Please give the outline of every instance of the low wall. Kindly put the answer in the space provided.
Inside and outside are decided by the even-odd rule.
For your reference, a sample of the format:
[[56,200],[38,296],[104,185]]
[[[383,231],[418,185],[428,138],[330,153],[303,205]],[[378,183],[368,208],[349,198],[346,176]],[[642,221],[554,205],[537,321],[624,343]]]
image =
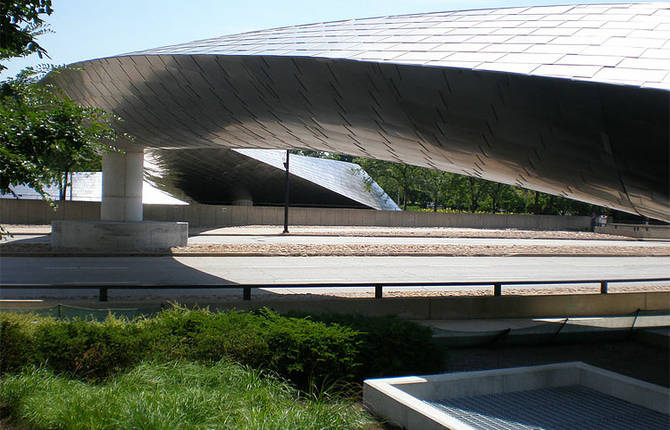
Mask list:
[[71,201],[59,202],[55,208],[42,200],[12,199],[0,199],[0,223],[7,224],[51,224],[52,221],[70,220],[83,221],[93,221],[100,220],[100,202]]
[[457,320],[480,319],[521,318],[552,318],[631,315],[638,310],[669,312],[670,292],[646,292],[640,293],[554,295],[520,296],[425,297],[409,298],[392,297],[380,299],[354,299],[292,300],[288,297],[282,300],[263,303],[262,299],[220,306],[209,304],[214,308],[254,309],[265,305],[280,312],[296,311],[322,313],[353,313],[371,316],[396,315],[401,318],[417,320]]
[[[429,227],[510,228],[546,230],[585,230],[589,228],[591,218],[587,217],[532,215],[457,214],[423,212],[382,211],[357,209],[302,208],[289,208],[289,225],[325,225]],[[182,206],[145,205],[145,219],[158,220],[187,220],[191,226],[242,225],[283,225],[284,208],[280,207],[224,206],[197,205]]]
[[88,249],[116,251],[123,250],[131,251],[138,250],[149,250],[168,249],[172,247],[187,246],[188,240],[188,224],[184,222],[157,222],[153,221],[131,222],[105,221],[67,221],[52,221],[51,244],[53,248],[72,249]]
[[[464,214],[452,214],[425,212],[382,211],[359,209],[301,208],[289,208],[289,225],[388,226],[417,227],[451,227],[504,229],[508,228],[540,230],[589,230],[591,217],[577,216],[524,215]],[[192,205],[150,205],[144,204],[144,219],[150,221],[186,221],[192,227],[250,225],[283,225],[284,207]],[[71,220],[86,221],[99,220],[100,202],[58,202],[58,208],[55,212],[47,203],[37,200],[0,199],[0,222],[7,224],[49,224],[55,220]]]
[[670,225],[656,225],[634,224],[627,224],[611,223],[601,227],[596,227],[596,232],[600,233],[640,238],[670,239]]
[[[545,318],[631,316],[639,310],[643,312],[657,312],[667,314],[670,310],[670,292],[654,292],[523,296],[471,296],[415,297],[355,298],[326,297],[308,300],[286,294],[279,300],[275,298],[266,299],[262,296],[252,294],[252,300],[248,301],[241,300],[242,291],[236,300],[225,299],[221,301],[199,297],[190,298],[185,295],[178,300],[182,305],[208,307],[214,310],[224,310],[228,309],[249,310],[267,307],[281,313],[292,311],[318,313],[351,313],[369,316],[394,315],[401,318],[415,320],[462,320],[524,318]],[[160,306],[158,302],[137,302],[129,298],[124,299],[112,297],[110,302],[73,302],[69,304],[97,308],[105,308],[110,307],[142,309],[143,312],[157,310]],[[6,302],[0,304],[0,309],[17,305]],[[91,290],[91,295],[97,295],[97,290]]]

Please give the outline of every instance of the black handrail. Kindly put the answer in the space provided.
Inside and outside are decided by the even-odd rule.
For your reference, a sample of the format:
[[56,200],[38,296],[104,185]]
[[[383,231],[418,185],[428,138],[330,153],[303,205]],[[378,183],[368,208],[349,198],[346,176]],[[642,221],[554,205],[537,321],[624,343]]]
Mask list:
[[414,282],[342,282],[320,283],[282,283],[226,284],[152,284],[148,283],[126,284],[111,283],[105,284],[97,283],[93,285],[82,283],[44,284],[1,284],[0,288],[33,289],[99,289],[99,301],[108,301],[108,290],[149,289],[220,289],[242,288],[243,292],[243,300],[251,300],[251,290],[257,288],[304,288],[375,287],[375,298],[382,299],[384,287],[410,287],[490,286],[494,287],[494,296],[502,296],[502,285],[549,285],[572,284],[600,284],[600,294],[608,294],[608,284],[613,283],[659,282],[670,281],[670,278],[646,278],[624,279],[618,279],[537,280],[472,281]]

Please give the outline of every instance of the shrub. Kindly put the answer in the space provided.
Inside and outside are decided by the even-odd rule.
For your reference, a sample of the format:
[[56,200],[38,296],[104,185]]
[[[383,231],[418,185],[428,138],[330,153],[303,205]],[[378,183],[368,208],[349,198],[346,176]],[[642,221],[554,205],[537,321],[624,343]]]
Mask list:
[[263,318],[262,325],[271,355],[265,366],[292,380],[301,388],[307,388],[314,384],[320,386],[328,382],[332,383],[341,380],[351,380],[355,375],[355,371],[359,364],[357,360],[360,343],[357,332],[335,324],[328,325],[322,322],[316,322],[303,318],[281,316],[267,309],[263,309],[256,314]]
[[0,375],[9,372],[15,371],[19,369],[27,363],[31,362],[34,356],[34,330],[37,323],[35,316],[28,314],[22,314],[0,313]]
[[352,379],[357,363],[357,333],[348,328],[311,321],[307,319],[285,317],[266,309],[250,313],[233,311],[214,313],[207,310],[192,310],[178,308],[161,312],[156,317],[142,322],[144,342],[148,347],[147,357],[161,361],[179,359],[203,362],[211,362],[226,358],[242,363],[272,370],[296,383],[300,388],[306,388],[311,383],[320,384],[327,380]]
[[153,318],[140,321],[143,340],[147,348],[147,358],[163,361],[184,359],[194,361],[209,362],[227,358],[243,363],[257,366],[267,361],[267,357],[271,355],[260,325],[259,318],[253,314],[232,311],[213,313],[207,310],[193,310],[178,307],[162,311]]
[[65,372],[83,379],[101,379],[144,360],[163,362],[174,360],[182,360],[210,363],[225,359],[273,371],[292,380],[301,388],[308,388],[310,384],[322,385],[325,381],[352,380],[357,364],[357,333],[348,328],[297,318],[283,317],[269,310],[247,313],[233,311],[214,313],[207,310],[189,310],[182,307],[159,312],[155,317],[130,321],[109,317],[103,322],[89,321],[78,319],[62,321],[34,316],[6,316],[1,325],[3,347],[0,359],[2,372],[18,370],[24,364],[44,365],[58,372]]
[[268,369],[291,380],[303,389],[320,391],[324,387],[371,377],[390,376],[412,373],[431,373],[443,369],[444,351],[432,342],[430,329],[395,317],[367,317],[342,314],[313,316],[283,316],[266,309],[250,312],[232,311],[213,313],[208,310],[191,310],[178,307],[158,313],[155,317],[130,321],[108,317],[103,323],[78,319],[66,321],[28,315],[0,314],[1,343],[0,358],[0,372],[15,371],[25,364],[40,365],[84,379],[102,379],[145,360],[156,362],[179,360],[210,364],[225,359],[260,368]]
[[357,359],[361,364],[357,369],[356,376],[359,380],[376,377],[386,377],[413,374],[428,374],[443,371],[446,359],[446,349],[433,341],[431,328],[393,316],[371,317],[353,314],[322,314],[310,316],[315,320],[347,327],[358,332],[360,341]]
[[89,321],[78,319],[70,321],[58,321],[50,320],[39,323],[34,332],[34,358],[32,362],[39,364],[45,364],[56,371],[65,372],[85,378],[102,378],[136,363],[142,356],[142,347],[137,325],[128,323],[110,316],[103,322]]

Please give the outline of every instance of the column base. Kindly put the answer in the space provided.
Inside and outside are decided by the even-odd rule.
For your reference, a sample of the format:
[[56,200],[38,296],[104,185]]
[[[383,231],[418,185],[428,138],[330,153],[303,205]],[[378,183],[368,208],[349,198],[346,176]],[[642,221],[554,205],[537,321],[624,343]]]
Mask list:
[[107,221],[52,221],[51,244],[53,248],[85,249],[108,250],[112,251],[123,250],[154,250],[187,245],[188,235],[188,222],[155,222],[151,221],[131,222]]

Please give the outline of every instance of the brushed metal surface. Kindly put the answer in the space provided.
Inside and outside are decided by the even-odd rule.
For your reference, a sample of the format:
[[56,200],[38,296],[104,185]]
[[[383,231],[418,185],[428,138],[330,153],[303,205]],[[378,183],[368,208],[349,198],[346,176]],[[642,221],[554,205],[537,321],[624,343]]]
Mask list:
[[[146,171],[151,181],[164,190],[177,195],[183,194],[200,203],[211,204],[233,204],[240,201],[246,201],[255,205],[284,205],[284,161],[286,152],[282,150],[249,149],[203,148],[186,150],[148,150],[145,156]],[[290,167],[291,180],[290,205],[297,206],[368,208],[382,210],[400,210],[394,201],[357,164],[333,160],[291,154]]]
[[[161,149],[238,148],[300,148],[335,152],[414,164],[511,184],[663,220],[670,221],[669,182],[669,141],[670,93],[665,89],[670,59],[666,41],[670,40],[670,4],[641,4],[527,8],[412,15],[309,25],[254,32],[78,63],[84,71],[69,71],[49,77],[74,99],[110,110],[126,119],[121,127],[136,138],[137,144]],[[500,65],[496,71],[485,70],[475,57]],[[401,60],[402,54],[422,55],[424,60]],[[532,58],[538,66],[530,71],[520,71]],[[481,57],[466,54],[494,52],[504,54]],[[373,52],[381,58],[360,57],[360,52]],[[586,67],[599,69],[585,77]],[[612,60],[611,50],[621,53]]]

